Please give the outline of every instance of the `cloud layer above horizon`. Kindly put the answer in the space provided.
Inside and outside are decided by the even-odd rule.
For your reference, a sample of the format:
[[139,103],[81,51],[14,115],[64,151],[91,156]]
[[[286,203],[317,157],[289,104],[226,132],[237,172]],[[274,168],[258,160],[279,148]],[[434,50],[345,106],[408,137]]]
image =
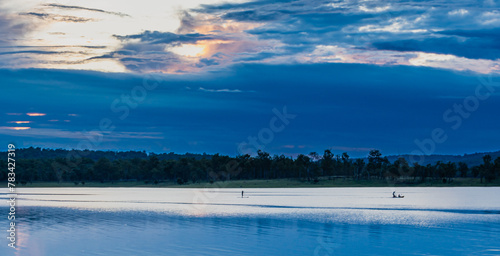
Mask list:
[[122,4],[117,1],[71,1],[55,3],[49,1],[35,2],[24,0],[4,7],[0,13],[0,25],[4,34],[1,41],[0,67],[19,68],[33,67],[40,68],[85,69],[104,71],[185,73],[219,69],[238,63],[266,63],[279,64],[302,63],[359,63],[366,64],[423,66],[456,70],[468,70],[480,73],[496,73],[500,72],[499,56],[500,9],[495,1],[402,1],[398,0],[382,1],[311,1],[307,0],[287,1],[252,1],[217,4],[206,4],[202,1],[188,1],[180,8],[174,3],[167,4],[154,0],[141,1],[141,9],[135,4]]

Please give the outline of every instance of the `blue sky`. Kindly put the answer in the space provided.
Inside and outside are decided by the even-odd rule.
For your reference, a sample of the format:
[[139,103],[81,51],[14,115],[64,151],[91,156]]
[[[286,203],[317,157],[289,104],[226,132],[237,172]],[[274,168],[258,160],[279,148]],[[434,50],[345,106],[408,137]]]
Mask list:
[[258,148],[276,154],[294,155],[329,149],[336,153],[346,152],[354,156],[364,156],[374,147],[386,154],[420,153],[457,154],[498,150],[500,121],[498,117],[500,73],[500,11],[496,1],[325,1],[244,1],[220,3],[216,1],[185,1],[181,3],[146,0],[141,5],[109,1],[23,1],[6,1],[0,5],[0,79],[2,108],[0,130],[0,141],[17,143],[18,147],[83,148],[96,149],[237,154],[255,152]]

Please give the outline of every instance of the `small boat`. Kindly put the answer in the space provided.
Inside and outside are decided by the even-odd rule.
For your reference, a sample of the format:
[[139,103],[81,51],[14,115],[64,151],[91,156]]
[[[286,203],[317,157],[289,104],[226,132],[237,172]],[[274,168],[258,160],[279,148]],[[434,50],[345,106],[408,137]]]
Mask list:
[[404,198],[404,195],[398,194],[398,196],[396,196],[396,191],[395,191],[392,193],[394,199],[395,198]]

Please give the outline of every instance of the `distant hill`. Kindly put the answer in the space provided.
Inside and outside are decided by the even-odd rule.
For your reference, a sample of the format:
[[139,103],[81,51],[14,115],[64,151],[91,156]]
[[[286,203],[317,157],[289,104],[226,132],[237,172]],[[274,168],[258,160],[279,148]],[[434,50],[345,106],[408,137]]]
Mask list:
[[[47,159],[64,158],[70,155],[76,155],[92,159],[92,160],[96,161],[102,158],[106,158],[112,161],[120,159],[132,159],[136,158],[141,159],[147,159],[151,156],[155,155],[161,160],[177,160],[181,158],[193,158],[197,160],[205,158],[211,158],[213,155],[201,154],[194,154],[190,153],[182,154],[176,154],[172,152],[159,154],[153,153],[148,153],[144,151],[104,151],[82,150],[51,149],[46,149],[30,147],[28,148],[20,148],[16,149],[16,158],[21,159]],[[2,158],[6,158],[7,154],[2,152]]]
[[[446,163],[449,162],[456,162],[454,163],[462,162],[466,163],[470,167],[479,165],[483,163],[483,156],[487,155],[491,156],[493,160],[500,156],[500,150],[495,152],[487,152],[470,154],[458,155],[429,155],[421,156],[415,155],[413,156],[408,154],[400,155],[395,155],[387,156],[388,160],[392,163],[400,157],[402,157],[406,159],[410,165],[417,161],[421,165],[434,164],[439,161]],[[422,157],[423,161],[419,161]]]
[[[120,159],[132,159],[136,158],[143,159],[147,159],[152,156],[157,156],[161,160],[177,160],[183,158],[192,158],[197,160],[204,159],[210,159],[214,155],[204,154],[191,154],[193,153],[177,154],[172,152],[168,153],[148,153],[144,151],[107,151],[77,150],[55,149],[48,149],[29,147],[31,148],[22,148],[16,149],[16,158],[21,159],[45,159],[64,158],[71,154],[89,158],[95,161],[99,160],[101,158],[106,158],[112,161]],[[401,155],[392,155],[386,156],[391,163],[401,157],[406,159],[411,166],[417,160],[421,165],[434,164],[439,161],[446,163],[449,162],[464,162],[470,167],[479,165],[483,163],[482,157],[489,154],[493,160],[500,156],[500,151],[488,152],[459,155],[427,155],[423,156],[405,154]],[[0,156],[2,160],[8,155],[4,152],[0,152],[1,156]],[[363,159],[367,162],[367,158]]]

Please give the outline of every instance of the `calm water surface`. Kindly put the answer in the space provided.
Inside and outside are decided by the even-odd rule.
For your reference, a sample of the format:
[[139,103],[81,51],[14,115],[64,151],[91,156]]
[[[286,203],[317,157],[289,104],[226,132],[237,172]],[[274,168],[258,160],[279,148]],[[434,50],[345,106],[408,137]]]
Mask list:
[[[242,255],[500,255],[500,188],[398,188],[397,192],[405,195],[404,199],[392,199],[392,188],[341,188],[245,189],[245,198],[241,198],[241,189],[218,189],[104,188],[18,188],[17,229],[18,249],[12,249],[7,246],[8,241],[5,237],[0,245],[0,255]],[[9,223],[6,216],[9,210],[4,203],[0,209],[4,217],[0,219],[0,225],[6,238]],[[5,201],[7,197],[6,190],[0,190],[0,197]]]

